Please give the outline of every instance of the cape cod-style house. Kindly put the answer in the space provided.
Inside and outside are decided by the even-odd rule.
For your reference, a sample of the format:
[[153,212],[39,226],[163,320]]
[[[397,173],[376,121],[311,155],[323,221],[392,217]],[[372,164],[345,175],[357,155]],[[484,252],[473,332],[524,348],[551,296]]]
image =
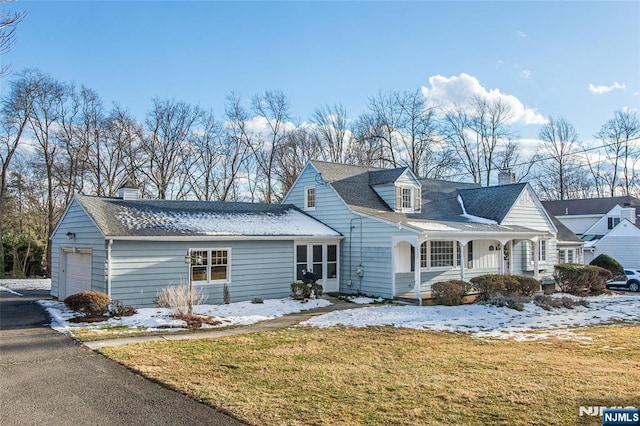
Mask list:
[[52,234],[52,295],[61,299],[78,291],[88,290],[101,291],[126,304],[141,306],[153,305],[156,294],[162,287],[190,281],[209,294],[208,303],[221,303],[225,285],[233,301],[289,296],[291,282],[301,278],[304,271],[313,271],[326,292],[361,293],[389,298],[410,296],[421,301],[434,282],[451,279],[468,279],[486,273],[521,274],[538,278],[552,273],[557,257],[557,228],[528,183],[508,183],[485,188],[472,184],[418,178],[407,168],[384,169],[311,161],[304,168],[280,205],[240,203],[155,200],[140,200],[137,189],[124,185],[118,197],[75,196]]
[[411,295],[421,301],[421,294],[429,292],[432,284],[438,281],[453,279],[468,280],[475,276],[490,273],[529,275],[538,278],[552,273],[556,258],[557,228],[528,183],[509,183],[491,187],[429,179],[419,179],[408,168],[384,169],[312,161],[307,164],[283,201],[296,206],[342,235],[339,288],[330,289],[348,293],[358,292],[390,298]]

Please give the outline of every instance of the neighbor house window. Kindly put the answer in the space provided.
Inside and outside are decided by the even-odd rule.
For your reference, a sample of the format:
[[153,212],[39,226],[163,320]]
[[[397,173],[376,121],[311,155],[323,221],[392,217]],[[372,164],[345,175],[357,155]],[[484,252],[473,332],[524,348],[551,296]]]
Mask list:
[[311,210],[315,209],[316,205],[316,198],[315,187],[305,187],[305,209]]
[[467,263],[468,263],[467,267],[469,268],[473,268],[473,241],[469,241],[467,244]]
[[190,267],[191,279],[194,282],[217,282],[230,281],[230,249],[211,249],[209,250],[191,250],[191,263]]
[[608,217],[608,229],[612,229],[620,223],[620,218],[618,217]]

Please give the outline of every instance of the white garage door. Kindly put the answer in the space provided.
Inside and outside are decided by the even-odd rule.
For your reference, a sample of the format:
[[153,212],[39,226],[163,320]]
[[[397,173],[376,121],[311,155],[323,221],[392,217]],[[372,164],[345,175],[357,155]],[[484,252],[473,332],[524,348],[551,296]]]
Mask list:
[[84,291],[91,291],[91,263],[92,257],[91,253],[76,253],[70,252],[66,254],[66,266],[65,273],[66,277],[64,291],[60,298],[65,298],[69,295]]

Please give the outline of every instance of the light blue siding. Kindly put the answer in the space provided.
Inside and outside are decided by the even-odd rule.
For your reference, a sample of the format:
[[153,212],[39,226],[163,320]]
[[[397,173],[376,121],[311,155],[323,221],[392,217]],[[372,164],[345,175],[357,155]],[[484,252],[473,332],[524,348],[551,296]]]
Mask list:
[[[141,306],[153,306],[156,295],[164,286],[188,283],[189,265],[185,263],[184,259],[188,249],[230,249],[230,280],[228,287],[232,302],[250,300],[255,297],[268,298],[277,298],[290,296],[290,285],[294,280],[293,241],[213,241],[179,242],[115,241],[112,247],[112,299],[119,300],[128,305]],[[223,302],[223,282],[207,284],[194,284],[208,294],[207,304],[218,304]]]
[[[58,227],[51,237],[52,244],[51,273],[51,294],[55,297],[59,297],[59,288],[61,276],[61,252],[63,248],[68,249],[76,248],[81,249],[91,248],[92,252],[92,266],[91,287],[93,291],[107,292],[106,277],[106,246],[104,237],[100,231],[76,199],[73,199]],[[73,240],[69,240],[66,235],[70,232],[76,235]]]
[[388,184],[386,185],[379,185],[373,186],[374,191],[378,194],[389,207],[391,209],[395,209],[396,199],[396,187],[392,184]]
[[[415,235],[416,233],[405,230],[399,230],[397,225],[354,214],[346,205],[329,184],[319,185],[315,179],[317,172],[312,165],[308,164],[283,202],[293,204],[302,209],[304,208],[304,188],[308,186],[316,186],[316,205],[315,209],[307,213],[342,234],[344,238],[341,244],[340,291],[344,293],[360,293],[392,298],[392,260],[391,251],[393,235]],[[357,273],[357,269],[362,266],[364,273],[361,278]]]

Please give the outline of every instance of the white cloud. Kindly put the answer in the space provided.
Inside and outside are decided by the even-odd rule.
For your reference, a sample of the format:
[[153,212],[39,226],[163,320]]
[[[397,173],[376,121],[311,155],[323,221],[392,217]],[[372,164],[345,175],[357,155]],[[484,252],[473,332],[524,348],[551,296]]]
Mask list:
[[521,38],[525,38],[527,37],[526,33],[525,33],[521,31],[517,31],[516,35]]
[[590,82],[588,88],[590,92],[591,92],[598,95],[601,95],[616,89],[624,89],[626,86],[625,82],[621,84],[615,81],[612,85],[608,86],[601,85],[597,86],[596,86],[591,83]]
[[521,75],[522,78],[529,79],[531,77],[531,73],[530,70],[526,69],[522,71],[520,75]]
[[499,100],[509,107],[513,113],[512,123],[519,122],[527,125],[534,124],[541,124],[546,122],[546,118],[532,108],[527,107],[515,96],[503,93],[498,89],[487,89],[480,84],[479,80],[475,77],[462,72],[459,76],[446,77],[439,75],[431,76],[429,79],[430,88],[423,86],[421,90],[424,96],[437,103],[445,108],[450,108],[457,105],[462,107],[469,106],[474,97],[479,97],[490,101]]

